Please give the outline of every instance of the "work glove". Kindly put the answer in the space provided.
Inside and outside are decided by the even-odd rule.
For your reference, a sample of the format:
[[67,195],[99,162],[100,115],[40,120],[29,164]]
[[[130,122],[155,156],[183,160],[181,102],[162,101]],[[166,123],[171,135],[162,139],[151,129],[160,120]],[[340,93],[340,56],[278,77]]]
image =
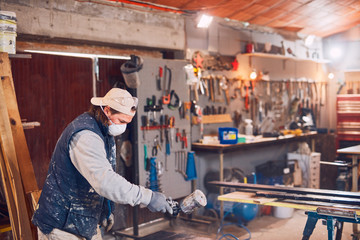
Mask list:
[[114,222],[114,215],[111,213],[109,217],[104,219],[101,223],[101,225],[104,229],[106,232],[110,231],[113,226]]
[[165,213],[166,211],[171,214],[173,213],[173,210],[170,205],[166,200],[166,198],[164,194],[157,192],[152,192],[152,196],[150,202],[147,207],[152,212],[160,212]]

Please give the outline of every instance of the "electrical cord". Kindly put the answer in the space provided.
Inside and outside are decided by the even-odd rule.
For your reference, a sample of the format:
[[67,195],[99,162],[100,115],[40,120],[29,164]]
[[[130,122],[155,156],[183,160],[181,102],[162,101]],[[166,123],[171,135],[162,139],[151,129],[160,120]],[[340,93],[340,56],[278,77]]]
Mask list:
[[[227,215],[231,213],[234,208],[241,204],[242,203],[237,203],[233,205],[231,209],[226,212],[225,213],[222,219],[221,218],[220,226],[218,229],[215,240],[216,239],[219,240],[223,239],[227,239],[227,240],[231,239],[240,240],[236,236],[230,233],[226,233],[224,234],[222,229],[226,226],[235,225],[240,227],[244,229],[248,232],[249,236],[249,237],[244,240],[250,240],[251,238],[251,233],[249,229],[242,224],[238,223],[239,224],[227,223],[229,224],[224,224],[224,221]],[[222,236],[218,239],[219,232],[221,235]],[[232,238],[227,238],[230,237]]]

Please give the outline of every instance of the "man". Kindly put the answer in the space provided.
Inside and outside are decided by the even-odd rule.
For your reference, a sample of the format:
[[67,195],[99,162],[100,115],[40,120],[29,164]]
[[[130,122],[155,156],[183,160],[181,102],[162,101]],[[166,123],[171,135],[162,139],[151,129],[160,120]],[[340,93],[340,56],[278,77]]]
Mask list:
[[103,98],[91,98],[92,105],[89,111],[79,116],[66,127],[57,143],[50,163],[47,177],[35,212],[32,221],[39,228],[39,239],[102,239],[98,224],[103,223],[104,227],[111,228],[113,222],[109,218],[108,199],[117,203],[135,205],[143,204],[153,212],[157,211],[173,213],[163,194],[130,183],[114,171],[116,151],[114,137],[123,133],[126,129],[126,125],[131,122],[136,112],[138,100],[125,90],[113,87]]

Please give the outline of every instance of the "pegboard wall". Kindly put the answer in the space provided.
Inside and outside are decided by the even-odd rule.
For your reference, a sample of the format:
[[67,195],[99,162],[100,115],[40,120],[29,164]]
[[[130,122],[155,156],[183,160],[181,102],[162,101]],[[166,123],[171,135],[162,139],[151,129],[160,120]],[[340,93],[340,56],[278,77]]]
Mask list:
[[[139,103],[137,115],[139,126],[137,139],[139,144],[138,154],[139,158],[139,184],[154,190],[158,187],[160,191],[174,199],[184,197],[191,193],[191,181],[184,176],[186,173],[187,155],[191,148],[190,119],[190,112],[186,113],[184,118],[181,118],[177,107],[171,109],[165,104],[162,105],[162,111],[159,103],[163,95],[164,83],[167,91],[170,76],[171,74],[171,81],[170,90],[174,90],[181,102],[189,102],[189,91],[186,82],[186,76],[183,68],[187,63],[184,61],[166,60],[160,59],[144,58],[143,68],[139,71],[140,85],[137,89],[137,95],[139,99]],[[176,101],[175,94],[171,100],[171,104],[175,105]],[[161,117],[164,121],[166,115],[170,123],[161,122]],[[169,143],[167,152],[166,139],[167,132]],[[184,141],[187,140],[187,147]],[[154,157],[153,161],[149,160]]]

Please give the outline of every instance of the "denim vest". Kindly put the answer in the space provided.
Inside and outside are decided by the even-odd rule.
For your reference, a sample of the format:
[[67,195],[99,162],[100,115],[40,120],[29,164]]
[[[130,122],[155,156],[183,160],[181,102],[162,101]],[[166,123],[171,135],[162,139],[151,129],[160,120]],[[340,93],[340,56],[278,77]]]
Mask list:
[[107,156],[107,158],[115,170],[115,142],[113,137],[107,134],[108,128],[97,121],[86,112],[78,117],[65,128],[57,143],[50,163],[47,177],[35,212],[32,219],[33,224],[37,226],[44,234],[48,234],[55,228],[89,239],[96,234],[96,229],[98,224],[106,214],[102,212],[106,199],[98,194],[72,164],[69,154],[69,145],[73,135],[82,130],[89,130],[100,136],[103,141]]

